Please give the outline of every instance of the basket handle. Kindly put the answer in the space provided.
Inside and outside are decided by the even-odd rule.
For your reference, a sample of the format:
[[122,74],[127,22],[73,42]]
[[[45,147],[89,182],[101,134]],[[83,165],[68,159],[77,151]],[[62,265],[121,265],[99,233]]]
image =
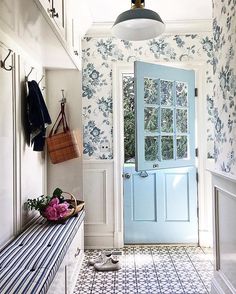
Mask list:
[[77,206],[77,201],[74,195],[68,192],[63,191],[62,194],[65,194],[70,195],[71,198],[74,202],[74,208],[73,206],[74,210],[74,214],[76,212]]
[[63,129],[64,133],[68,131],[69,131],[69,127],[68,125],[66,116],[65,111],[65,104],[63,103],[61,103],[61,110],[51,130],[49,134],[49,137],[51,137],[51,136],[56,134],[61,124],[63,127]]

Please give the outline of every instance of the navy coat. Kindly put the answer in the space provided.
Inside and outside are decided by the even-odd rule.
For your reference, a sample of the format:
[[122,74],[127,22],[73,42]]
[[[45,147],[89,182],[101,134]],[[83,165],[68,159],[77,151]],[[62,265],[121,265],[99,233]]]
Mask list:
[[28,81],[28,88],[29,90],[27,98],[27,109],[28,127],[30,134],[30,140],[34,151],[43,151],[45,143],[46,129],[47,126],[52,123],[50,116],[40,89],[36,81],[32,80],[33,81]]

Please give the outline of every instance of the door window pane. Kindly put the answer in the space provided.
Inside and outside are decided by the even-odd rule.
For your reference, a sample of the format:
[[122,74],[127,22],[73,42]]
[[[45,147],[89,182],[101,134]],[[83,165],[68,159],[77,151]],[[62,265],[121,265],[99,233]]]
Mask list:
[[173,110],[171,109],[166,108],[162,108],[161,111],[161,130],[162,132],[171,133],[173,132]]
[[187,109],[177,109],[176,112],[176,132],[179,133],[187,133],[188,131],[188,113]]
[[135,156],[135,122],[134,101],[134,78],[133,74],[123,74],[122,77],[123,94],[123,98],[124,120],[124,148],[125,162],[134,162]]
[[159,147],[159,137],[157,136],[146,136],[145,139],[145,160],[148,161],[154,161],[158,159]]
[[188,103],[188,88],[186,83],[184,82],[176,82],[176,102],[177,106],[182,107],[187,107]]
[[159,80],[157,79],[148,78],[144,78],[144,102],[147,104],[159,104]]
[[148,107],[144,109],[144,125],[145,131],[158,131],[158,116],[159,118],[158,112],[158,108]]
[[177,158],[180,159],[187,158],[188,156],[188,140],[187,136],[178,136],[177,139]]
[[174,158],[174,149],[173,136],[162,136],[161,139],[161,148],[162,160],[170,160]]
[[171,81],[161,80],[161,105],[164,106],[172,106],[173,104],[174,99],[173,90],[173,81]]

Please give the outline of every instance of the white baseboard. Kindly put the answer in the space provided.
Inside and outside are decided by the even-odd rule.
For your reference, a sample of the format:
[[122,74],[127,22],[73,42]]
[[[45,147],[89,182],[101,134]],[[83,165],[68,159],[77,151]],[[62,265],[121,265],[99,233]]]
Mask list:
[[99,235],[94,236],[94,235],[90,234],[92,235],[85,235],[85,249],[97,249],[110,248],[114,248],[114,238],[113,234]]
[[212,282],[211,290],[211,294],[223,294],[225,293],[222,289],[219,284],[216,280],[217,279],[213,279]]
[[234,294],[236,293],[236,289],[233,286],[224,275],[224,274],[220,272],[216,272],[213,279],[212,280],[212,285],[211,294]]

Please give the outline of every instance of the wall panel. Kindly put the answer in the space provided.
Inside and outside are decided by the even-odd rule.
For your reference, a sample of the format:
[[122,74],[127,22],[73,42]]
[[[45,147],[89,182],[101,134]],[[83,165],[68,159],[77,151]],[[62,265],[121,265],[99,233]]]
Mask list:
[[114,209],[117,209],[113,205],[114,201],[113,197],[114,193],[113,188],[113,161],[105,160],[97,160],[90,161],[85,159],[83,163],[84,169],[84,196],[86,213],[85,222],[85,247],[90,248],[100,248],[113,247],[114,223]]

